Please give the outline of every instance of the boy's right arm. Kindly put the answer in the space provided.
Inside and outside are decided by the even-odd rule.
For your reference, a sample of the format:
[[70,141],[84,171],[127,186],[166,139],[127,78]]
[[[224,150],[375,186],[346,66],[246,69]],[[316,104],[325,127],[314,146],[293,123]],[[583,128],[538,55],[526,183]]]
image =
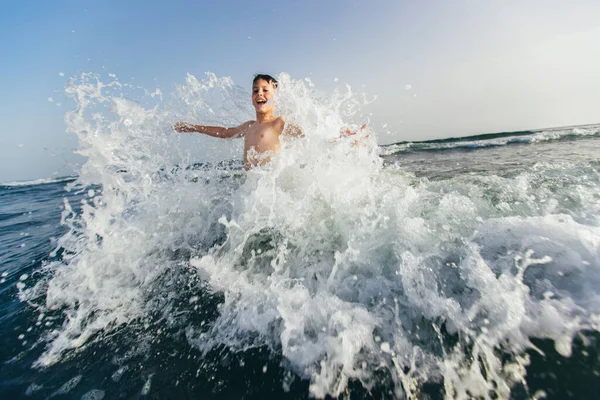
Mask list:
[[253,123],[253,121],[248,121],[236,127],[230,128],[215,126],[210,126],[196,125],[184,122],[176,122],[173,127],[177,132],[188,133],[196,132],[205,134],[209,136],[221,138],[236,138],[245,136],[246,131]]

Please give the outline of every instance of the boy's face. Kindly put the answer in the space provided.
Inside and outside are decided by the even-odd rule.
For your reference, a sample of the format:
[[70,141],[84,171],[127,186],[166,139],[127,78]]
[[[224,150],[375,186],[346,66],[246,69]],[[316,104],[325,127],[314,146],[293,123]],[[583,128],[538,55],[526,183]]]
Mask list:
[[275,88],[272,83],[262,79],[258,79],[253,85],[252,94],[252,103],[255,108],[256,112],[261,113],[265,113],[273,110],[275,106],[273,100],[275,92]]

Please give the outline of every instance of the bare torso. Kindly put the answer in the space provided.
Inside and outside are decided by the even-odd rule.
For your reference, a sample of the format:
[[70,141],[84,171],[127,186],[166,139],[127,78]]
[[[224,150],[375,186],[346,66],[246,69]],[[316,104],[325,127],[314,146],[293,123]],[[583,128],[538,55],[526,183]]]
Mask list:
[[285,120],[281,117],[277,117],[272,120],[264,122],[252,122],[245,132],[244,149],[244,168],[247,170],[255,166],[264,164],[270,161],[271,156],[278,153],[280,146],[280,137],[283,131],[285,124]]

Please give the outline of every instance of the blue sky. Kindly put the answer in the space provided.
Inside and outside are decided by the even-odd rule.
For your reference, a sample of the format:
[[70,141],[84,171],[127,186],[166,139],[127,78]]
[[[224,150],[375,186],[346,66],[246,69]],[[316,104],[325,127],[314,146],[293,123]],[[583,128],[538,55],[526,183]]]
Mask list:
[[159,86],[166,94],[189,73],[199,76],[208,71],[233,78],[234,82],[246,86],[255,72],[288,73],[294,78],[311,77],[319,89],[330,90],[335,77],[379,98],[370,108],[374,129],[386,123],[388,128],[380,129],[379,142],[386,143],[482,133],[600,122],[600,7],[600,2],[588,0],[567,2],[552,0],[541,1],[407,0],[371,1],[338,0],[302,1],[129,1],[7,0],[0,5],[0,48],[4,49],[0,71],[0,118],[4,123],[0,133],[0,182],[48,177],[73,173],[71,165],[80,160],[71,154],[77,144],[73,135],[64,132],[63,115],[73,105],[63,99],[65,80],[82,72],[114,73],[123,81],[133,81],[150,89]]

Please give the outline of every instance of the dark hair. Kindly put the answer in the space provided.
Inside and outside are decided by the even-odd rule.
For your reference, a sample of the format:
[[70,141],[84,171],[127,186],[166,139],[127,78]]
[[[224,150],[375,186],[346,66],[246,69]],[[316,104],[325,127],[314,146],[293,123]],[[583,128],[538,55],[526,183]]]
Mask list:
[[277,88],[278,84],[278,81],[270,75],[266,74],[256,74],[254,78],[252,83],[253,85],[259,80],[264,80],[268,82],[268,83],[272,83],[273,87],[276,88]]

